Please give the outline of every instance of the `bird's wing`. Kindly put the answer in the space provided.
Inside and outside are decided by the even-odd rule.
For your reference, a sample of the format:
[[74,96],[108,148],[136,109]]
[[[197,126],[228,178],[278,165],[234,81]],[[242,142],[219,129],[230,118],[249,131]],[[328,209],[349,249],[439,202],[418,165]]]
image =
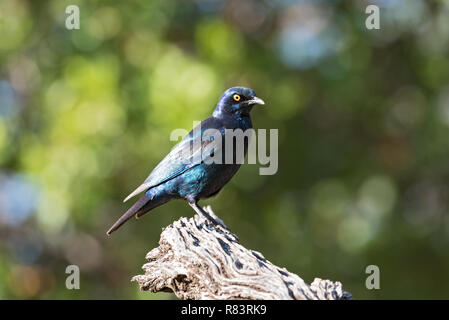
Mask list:
[[222,148],[222,144],[209,139],[202,139],[202,134],[205,130],[196,130],[194,129],[179,142],[170,152],[155,168],[141,185],[134,191],[124,199],[124,202],[138,194],[150,188],[161,184],[178,176],[203,162],[208,158],[210,158],[212,153],[217,151]]

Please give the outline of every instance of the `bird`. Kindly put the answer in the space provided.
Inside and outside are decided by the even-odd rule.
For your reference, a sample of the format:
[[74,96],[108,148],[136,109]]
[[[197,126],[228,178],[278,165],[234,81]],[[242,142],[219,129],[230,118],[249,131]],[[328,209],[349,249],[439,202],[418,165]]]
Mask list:
[[[133,216],[139,218],[151,210],[172,200],[183,199],[199,214],[203,215],[214,223],[218,223],[197,205],[199,200],[215,196],[231,179],[241,166],[241,161],[235,161],[236,146],[233,144],[234,157],[231,163],[224,161],[225,155],[222,151],[222,161],[207,162],[207,157],[201,157],[195,156],[214,139],[201,139],[205,130],[214,129],[221,137],[221,145],[217,140],[211,151],[207,156],[213,157],[216,151],[225,149],[226,130],[240,130],[244,131],[252,128],[252,122],[250,116],[250,112],[255,105],[265,105],[264,101],[256,95],[255,91],[249,88],[238,86],[227,89],[221,96],[211,116],[202,121],[179,142],[152,171],[143,183],[124,199],[124,202],[141,193],[145,192],[112,226],[107,232],[107,236],[115,231]],[[244,156],[247,152],[249,140],[244,139]]]

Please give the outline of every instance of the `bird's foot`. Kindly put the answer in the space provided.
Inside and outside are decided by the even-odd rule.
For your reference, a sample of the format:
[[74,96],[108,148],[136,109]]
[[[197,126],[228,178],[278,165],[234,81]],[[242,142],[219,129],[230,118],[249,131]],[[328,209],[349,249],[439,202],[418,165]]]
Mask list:
[[210,206],[209,206],[205,208],[202,208],[202,212],[205,217],[214,224],[221,227],[226,230],[230,230],[228,228],[221,219],[216,216],[213,212],[211,213],[215,216],[213,218],[211,214],[208,213]]
[[232,241],[238,242],[239,240],[237,236],[238,235],[233,234],[231,231],[224,223],[213,211],[210,205],[201,209],[203,210],[202,211],[206,213],[211,218],[207,218],[217,226],[220,226],[223,230],[225,234],[231,237]]
[[[196,203],[189,203],[196,212],[201,216],[205,217],[207,222],[208,221],[214,225],[217,226],[221,227],[227,234],[231,234],[233,235],[230,230],[224,223],[221,219],[217,217],[210,206],[208,206],[204,208],[199,207]],[[236,237],[235,234],[234,237]]]
[[214,215],[216,217],[212,217],[207,211],[207,208],[202,208],[198,206],[192,206],[197,213],[202,216],[206,218],[206,220],[214,224],[215,225],[223,227],[224,229],[228,229],[226,225],[225,225],[223,221]]

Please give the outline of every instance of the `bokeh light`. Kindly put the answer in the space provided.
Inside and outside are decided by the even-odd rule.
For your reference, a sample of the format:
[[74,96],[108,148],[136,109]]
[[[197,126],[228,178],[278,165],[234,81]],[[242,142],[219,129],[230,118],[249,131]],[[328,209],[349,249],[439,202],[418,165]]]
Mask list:
[[[449,188],[449,1],[398,0],[354,1],[198,0],[181,2],[132,0],[127,2],[51,0],[44,1],[2,0],[0,4],[0,298],[27,299],[54,298],[81,299],[127,298],[146,299],[172,299],[174,295],[142,293],[128,279],[139,273],[147,251],[157,246],[160,230],[181,216],[193,216],[192,209],[180,201],[164,205],[137,222],[133,220],[108,239],[105,230],[130,206],[121,202],[174,145],[169,139],[172,129],[191,129],[194,122],[210,115],[220,94],[228,87],[239,85],[251,86],[267,104],[252,113],[255,128],[279,129],[279,170],[275,176],[259,176],[258,165],[243,165],[238,174],[215,198],[206,201],[240,239],[244,246],[261,252],[270,260],[310,281],[315,277],[337,280],[357,298],[449,298],[449,290],[440,284],[449,281]],[[365,289],[365,267],[370,264],[377,264],[382,272],[380,292]],[[81,290],[65,289],[65,268],[72,263],[81,267]],[[81,30],[65,29],[65,6],[77,3],[81,13]],[[381,30],[365,29],[365,7],[370,4],[380,5]]]

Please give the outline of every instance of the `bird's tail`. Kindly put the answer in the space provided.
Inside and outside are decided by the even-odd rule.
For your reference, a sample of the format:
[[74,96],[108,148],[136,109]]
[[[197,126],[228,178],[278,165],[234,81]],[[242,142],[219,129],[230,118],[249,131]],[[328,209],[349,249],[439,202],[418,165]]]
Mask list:
[[157,197],[153,198],[145,193],[139,200],[120,217],[107,232],[107,235],[109,235],[113,232],[119,228],[128,220],[134,215],[138,218],[146,213],[151,210],[163,204],[169,200]]

